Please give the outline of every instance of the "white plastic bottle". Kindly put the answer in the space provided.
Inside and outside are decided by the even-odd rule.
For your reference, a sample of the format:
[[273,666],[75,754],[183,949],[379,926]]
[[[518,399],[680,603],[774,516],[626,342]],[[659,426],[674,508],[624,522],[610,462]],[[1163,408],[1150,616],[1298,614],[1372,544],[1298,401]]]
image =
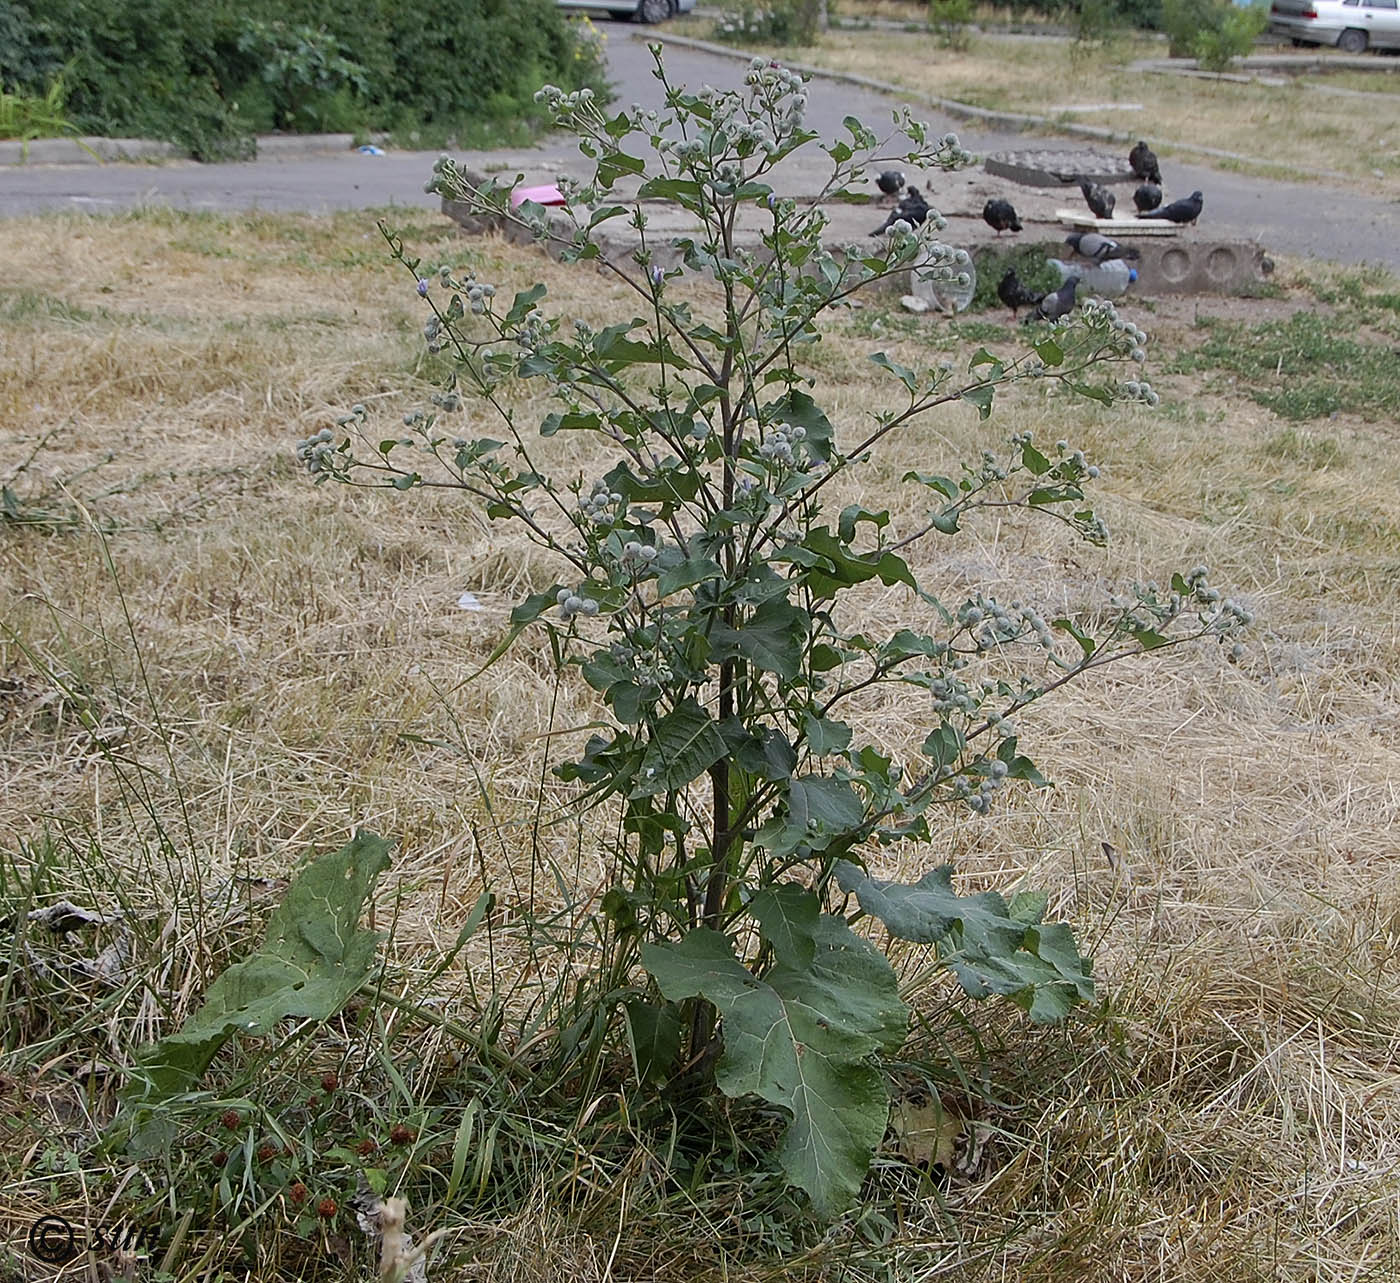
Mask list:
[[1069,275],[1078,275],[1080,279],[1079,291],[1082,295],[1109,298],[1120,298],[1138,278],[1138,272],[1123,259],[1111,259],[1101,263],[1083,262],[1067,263],[1053,258],[1046,261],[1059,272],[1061,284]]

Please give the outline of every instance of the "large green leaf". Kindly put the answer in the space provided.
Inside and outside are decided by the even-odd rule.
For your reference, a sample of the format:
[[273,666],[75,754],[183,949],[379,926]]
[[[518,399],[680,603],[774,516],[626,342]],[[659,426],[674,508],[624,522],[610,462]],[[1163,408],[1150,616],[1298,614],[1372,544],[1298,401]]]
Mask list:
[[730,750],[718,724],[695,699],[689,697],[660,720],[652,729],[636,784],[629,795],[634,798],[642,798],[679,788],[697,778]]
[[773,949],[775,957],[783,965],[798,968],[809,968],[815,955],[815,934],[821,913],[820,901],[812,891],[792,882],[758,890],[748,907],[750,912],[759,923],[760,933]]
[[269,921],[263,944],[252,956],[227,968],[208,989],[203,1006],[177,1031],[147,1049],[140,1059],[146,1089],[144,1106],[193,1085],[204,1072],[217,1051],[234,1033],[254,1038],[271,1034],[285,1019],[327,1021],[339,1011],[371,974],[379,934],[358,926],[365,902],[377,875],[388,865],[389,841],[361,831],[340,851],[318,858],[297,877]]
[[791,680],[797,677],[810,622],[809,615],[782,599],[772,599],[762,603],[739,629],[717,624],[710,632],[714,658],[719,659],[736,654],[741,655],[759,668]]
[[701,996],[713,1003],[721,1015],[724,1049],[715,1074],[719,1087],[732,1098],[753,1093],[792,1115],[777,1156],[790,1182],[806,1191],[819,1214],[833,1216],[855,1197],[888,1122],[888,1099],[883,1075],[870,1059],[877,1053],[893,1054],[904,1043],[909,1011],[899,998],[897,980],[885,957],[834,916],[822,915],[814,926],[814,956],[808,967],[777,966],[760,981],[735,957],[727,936],[704,927],[690,932],[677,944],[648,944],[642,948],[643,963],[671,1002]]
[[824,776],[808,775],[790,780],[784,813],[768,820],[757,832],[756,841],[771,853],[781,855],[791,853],[801,844],[809,845],[815,850],[825,850],[838,838],[857,832],[865,820],[865,809],[859,796],[847,781]]
[[1041,897],[1018,896],[1012,907],[995,891],[960,897],[952,888],[952,866],[939,866],[912,885],[877,880],[849,861],[839,861],[834,870],[841,890],[855,895],[864,910],[881,920],[893,936],[915,942],[939,944],[941,956],[970,996],[981,999],[995,993],[1009,998],[1040,1023],[1062,1019],[1076,1002],[1093,998],[1090,960],[1079,954],[1071,929],[1065,924],[1041,925],[1045,902]]

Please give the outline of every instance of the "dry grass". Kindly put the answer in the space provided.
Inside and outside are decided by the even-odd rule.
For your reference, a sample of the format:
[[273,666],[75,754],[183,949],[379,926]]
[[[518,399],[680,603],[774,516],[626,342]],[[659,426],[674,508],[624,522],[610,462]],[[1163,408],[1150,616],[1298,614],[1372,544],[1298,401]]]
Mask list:
[[[927,1052],[957,1055],[985,1090],[989,1162],[973,1182],[909,1194],[892,1246],[845,1243],[786,1276],[879,1278],[879,1258],[901,1279],[1333,1281],[1395,1277],[1400,1158],[1397,824],[1400,819],[1400,461],[1395,424],[1348,417],[1287,429],[1250,401],[1182,379],[1159,378],[1163,409],[1104,412],[1031,387],[1005,399],[988,425],[956,407],[915,428],[832,502],[892,507],[900,524],[919,519],[917,500],[896,480],[909,467],[947,466],[1016,429],[1072,438],[1105,464],[1102,508],[1115,535],[1109,553],[1069,543],[1048,527],[994,521],[928,551],[920,570],[950,598],[975,589],[1083,611],[1115,584],[1204,560],[1258,612],[1259,636],[1238,668],[1211,646],[1115,670],[1024,722],[1024,744],[1058,783],[1052,792],[1016,795],[991,821],[952,820],[933,848],[891,853],[889,871],[912,875],[952,857],[972,884],[1044,886],[1094,949],[1105,1007],[1066,1030],[1037,1030],[992,1009],[968,1008],[979,1052],[944,981],[920,979],[921,958],[903,957]],[[428,393],[411,282],[387,265],[367,216],[227,218],[149,214],[108,220],[62,217],[8,223],[0,304],[0,481],[49,433],[32,467],[9,485],[42,525],[0,526],[0,851],[5,867],[33,871],[47,833],[92,838],[138,907],[169,903],[149,823],[123,803],[98,735],[146,765],[151,804],[178,841],[177,873],[214,889],[238,874],[275,876],[360,823],[401,840],[376,912],[394,923],[394,965],[421,974],[450,944],[485,879],[514,904],[527,877],[522,849],[493,843],[478,774],[504,820],[528,812],[548,727],[586,723],[597,707],[572,678],[556,691],[547,661],[523,643],[477,684],[456,687],[499,638],[510,603],[552,574],[518,537],[486,527],[454,496],[314,489],[292,464],[291,444],[359,400],[387,430]],[[581,1225],[547,1204],[504,1225],[462,1224],[470,1278],[766,1278],[770,1267],[721,1260],[727,1230],[645,1209],[620,1220],[617,1190],[599,1189]],[[71,1070],[60,1030],[48,1055],[17,1057],[4,1209],[15,1235],[45,1202],[44,1132],[81,1136],[83,1108],[58,1090]],[[888,390],[863,357],[878,346],[914,363],[966,345],[936,323],[893,323],[874,341],[871,310],[840,318],[817,355],[820,399],[847,440]],[[547,278],[556,307],[598,325],[631,308],[605,279],[494,241],[467,242],[425,217],[407,235],[428,263],[469,261],[508,289]],[[886,696],[861,710],[862,727],[893,753],[912,754],[924,731],[910,696]],[[198,951],[239,931],[186,923],[176,1014],[198,994]],[[400,1053],[420,1085],[450,1076],[445,1048],[430,1039]],[[160,1025],[149,1005],[109,1025],[112,1060]],[[911,621],[920,611],[893,589],[865,600],[869,628]],[[1189,303],[1145,321],[1160,348],[1191,342]],[[556,849],[583,884],[596,879],[596,851],[575,832]],[[1201,311],[1281,310],[1312,297],[1298,276],[1282,302],[1199,301]],[[556,436],[539,453],[557,468],[597,466],[577,442]],[[441,983],[449,1007],[463,975],[485,976],[491,960],[473,953]],[[89,895],[80,866],[47,877],[52,894]],[[648,1164],[640,1153],[618,1184],[635,1197]],[[535,388],[514,394],[526,417],[544,408]],[[1123,854],[1118,872],[1100,854],[1106,839]],[[456,608],[469,589],[486,609]]]
[[[943,48],[931,33],[902,33],[896,41],[888,32],[831,31],[811,47],[771,51],[803,63],[865,76],[984,108],[1023,112],[1124,131],[1139,130],[1167,155],[1170,142],[1220,149],[1255,158],[1271,172],[1313,169],[1339,174],[1358,189],[1381,192],[1392,189],[1400,176],[1400,112],[1385,101],[1312,92],[1296,81],[1277,87],[1132,72],[1127,65],[1137,58],[1163,56],[1161,43],[1125,33],[1103,48],[1084,48],[1067,41],[1028,40],[998,35],[973,35],[965,53]],[[1389,93],[1397,77],[1378,72],[1353,87]],[[1329,76],[1316,78],[1319,84],[1343,84]],[[1140,104],[1144,110],[1125,110],[1120,104]],[[1189,157],[1212,165],[1211,156]]]

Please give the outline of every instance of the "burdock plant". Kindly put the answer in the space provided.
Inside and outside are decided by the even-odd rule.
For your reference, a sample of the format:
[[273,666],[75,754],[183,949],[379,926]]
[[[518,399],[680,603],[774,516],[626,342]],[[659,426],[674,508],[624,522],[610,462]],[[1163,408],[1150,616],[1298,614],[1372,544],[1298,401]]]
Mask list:
[[[981,509],[1021,510],[1060,522],[1093,544],[1108,534],[1084,495],[1099,469],[1065,440],[1044,451],[1023,431],[948,474],[910,472],[903,480],[926,497],[925,519],[905,530],[882,508],[828,506],[835,480],[871,461],[934,407],[962,403],[985,420],[1000,389],[1023,380],[1049,380],[1106,405],[1157,400],[1139,369],[1146,336],[1105,302],[1038,332],[1029,351],[1011,360],[984,351],[917,370],[875,353],[891,387],[890,405],[833,425],[806,365],[825,312],[897,272],[953,281],[968,271],[966,254],[936,239],[943,220],[896,228],[882,243],[828,247],[822,201],[856,184],[871,164],[950,170],[969,160],[953,135],[935,136],[905,112],[885,140],[851,117],[846,138],[821,145],[805,124],[806,85],[782,66],[756,59],[737,91],[674,86],[654,49],[665,107],[608,112],[588,93],[541,92],[560,126],[574,132],[593,172],[555,213],[527,202],[512,211],[504,186],[471,183],[450,159],[439,161],[428,187],[482,214],[517,220],[567,261],[596,262],[631,288],[636,311],[599,330],[548,314],[539,283],[503,305],[490,284],[446,269],[428,275],[387,227],[385,237],[431,309],[424,340],[453,361],[452,398],[368,450],[363,406],[298,447],[315,479],[400,488],[454,486],[494,521],[520,527],[558,566],[558,581],[517,604],[493,661],[530,628],[547,636],[553,664],[577,669],[602,703],[601,728],[555,769],[609,838],[605,946],[590,1029],[626,1041],[641,1085],[691,1080],[778,1106],[789,1119],[777,1156],[786,1177],[828,1215],[854,1197],[886,1125],[889,1105],[880,1059],[900,1051],[909,1018],[887,957],[851,924],[871,914],[896,938],[929,944],[971,997],[1004,996],[1037,1021],[1056,1021],[1094,992],[1089,967],[1068,924],[1044,922],[1045,895],[958,894],[946,865],[907,886],[876,879],[865,865],[882,844],[926,842],[956,809],[991,814],[1003,789],[1045,783],[1018,746],[1017,717],[1071,681],[1144,652],[1207,637],[1231,640],[1249,616],[1195,571],[1132,587],[1106,605],[1095,630],[983,592],[946,604],[921,585],[906,556],[917,544],[953,538]],[[928,725],[920,759],[902,763],[846,721],[865,693],[895,684],[907,693],[907,716]],[[558,475],[544,467],[531,442],[568,432],[593,437],[613,460],[598,476]],[[768,177],[790,154],[820,144],[831,175],[816,203],[777,197]],[[852,595],[875,583],[905,592],[915,625],[876,636],[855,626]],[[446,427],[444,404],[474,396],[501,425],[498,437],[459,436]],[[519,380],[544,380],[556,406],[540,423],[523,424],[505,391]],[[643,201],[672,201],[694,219],[696,233],[659,245]],[[621,220],[633,230],[635,253],[608,261],[596,233]],[[761,248],[742,245],[738,225],[758,220]]]

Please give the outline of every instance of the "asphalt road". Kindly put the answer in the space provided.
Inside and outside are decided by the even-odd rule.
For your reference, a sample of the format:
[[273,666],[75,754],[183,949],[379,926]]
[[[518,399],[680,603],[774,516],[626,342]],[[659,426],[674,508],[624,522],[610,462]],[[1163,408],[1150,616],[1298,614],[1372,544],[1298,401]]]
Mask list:
[[[283,160],[201,165],[189,163],[6,167],[0,170],[0,215],[14,216],[61,208],[97,213],[156,203],[196,210],[298,210],[316,212],[397,204],[412,207],[435,207],[438,201],[421,191],[437,153],[396,152],[375,158],[353,152]],[[1375,263],[1400,271],[1400,201],[1357,194],[1316,183],[1291,183],[1249,177],[1182,163],[1171,158],[1172,188],[1185,192],[1198,187],[1206,196],[1206,223],[1213,235],[1259,241],[1269,252],[1308,255],[1352,264]],[[622,103],[659,104],[661,93],[645,43],[645,30],[621,23],[607,26],[610,73]],[[877,93],[829,81],[814,83],[807,120],[827,138],[842,133],[842,118],[853,113],[874,127],[889,121],[893,100]],[[478,168],[516,168],[542,181],[581,160],[565,140],[552,139],[533,149],[463,154],[463,161]],[[700,50],[670,47],[666,62],[672,79],[690,84],[734,84],[743,64]],[[973,151],[982,153],[1026,146],[1032,136],[979,131],[930,110],[916,111],[940,131],[954,130]]]

